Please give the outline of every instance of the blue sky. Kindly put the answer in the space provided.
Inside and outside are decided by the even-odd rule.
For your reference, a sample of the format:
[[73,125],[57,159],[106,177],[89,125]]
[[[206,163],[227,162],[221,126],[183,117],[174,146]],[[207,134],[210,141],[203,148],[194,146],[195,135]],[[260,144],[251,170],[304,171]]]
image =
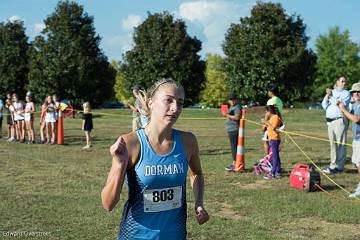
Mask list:
[[[203,42],[203,49],[200,53],[203,57],[207,53],[213,53],[222,54],[221,44],[224,39],[224,35],[231,23],[238,23],[240,18],[249,15],[252,7],[257,3],[251,0],[200,0],[196,1],[180,0],[76,0],[79,4],[83,5],[86,12],[94,18],[94,24],[97,32],[102,38],[101,47],[110,60],[120,60],[124,51],[131,49],[133,28],[146,19],[148,11],[152,13],[167,11],[184,20],[188,28],[188,32],[191,36],[195,36]],[[315,50],[315,40],[321,34],[327,34],[330,28],[337,25],[342,30],[349,30],[351,38],[354,42],[360,43],[360,0],[281,0],[272,2],[280,2],[288,14],[297,14],[301,16],[307,26],[306,34],[311,38],[307,46]],[[58,1],[54,0],[0,0],[0,21],[6,21],[10,19],[22,19],[25,23],[27,34],[31,40],[44,28],[43,21],[47,16],[53,12]]]

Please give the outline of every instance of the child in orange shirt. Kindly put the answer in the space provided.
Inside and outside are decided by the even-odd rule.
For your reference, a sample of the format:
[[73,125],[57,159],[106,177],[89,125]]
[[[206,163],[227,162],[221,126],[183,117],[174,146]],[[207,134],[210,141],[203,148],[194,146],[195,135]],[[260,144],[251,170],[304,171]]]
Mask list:
[[271,174],[272,178],[280,178],[281,168],[281,163],[279,153],[279,148],[281,140],[279,131],[277,130],[282,124],[282,120],[277,108],[273,105],[268,105],[270,106],[266,106],[266,119],[270,119],[268,121],[264,121],[263,123],[268,130],[268,132],[269,144],[271,149],[272,155],[272,169]]

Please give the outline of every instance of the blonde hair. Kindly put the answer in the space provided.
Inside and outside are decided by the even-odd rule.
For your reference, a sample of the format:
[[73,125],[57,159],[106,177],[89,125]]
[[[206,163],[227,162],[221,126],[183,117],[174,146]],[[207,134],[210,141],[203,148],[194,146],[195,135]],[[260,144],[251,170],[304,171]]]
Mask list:
[[162,78],[153,84],[147,91],[141,90],[137,91],[134,95],[135,96],[137,100],[138,106],[136,106],[141,114],[150,118],[151,112],[148,105],[149,99],[153,97],[161,86],[167,84],[173,85],[174,86],[178,89],[180,89],[184,90],[182,85],[171,78]]
[[89,113],[91,111],[91,107],[89,102],[84,102],[83,105],[83,112],[85,113]]

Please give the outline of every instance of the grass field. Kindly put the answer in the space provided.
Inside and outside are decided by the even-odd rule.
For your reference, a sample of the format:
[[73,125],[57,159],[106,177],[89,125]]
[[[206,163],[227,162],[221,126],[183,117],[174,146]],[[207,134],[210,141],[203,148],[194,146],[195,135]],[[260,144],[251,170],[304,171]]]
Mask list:
[[[319,191],[308,193],[289,187],[289,173],[296,163],[309,163],[304,155],[283,134],[281,158],[284,171],[282,179],[271,181],[264,180],[252,174],[251,169],[255,162],[263,156],[260,127],[246,121],[246,167],[248,171],[244,174],[228,173],[223,170],[231,161],[228,139],[224,129],[224,120],[206,119],[185,119],[189,118],[209,118],[220,117],[217,109],[185,109],[175,128],[193,132],[199,140],[201,159],[206,182],[205,205],[212,219],[202,227],[196,224],[193,212],[193,195],[188,183],[188,239],[360,239],[360,200],[351,201],[346,198],[347,194],[322,176],[322,185],[332,196]],[[131,126],[130,110],[97,110],[109,114],[94,116],[93,147],[89,150],[83,150],[84,140],[80,119],[65,119],[65,146],[60,146],[7,143],[4,139],[0,139],[0,239],[21,239],[21,237],[11,237],[7,235],[22,232],[47,232],[46,236],[39,239],[116,239],[123,205],[127,197],[127,191],[125,187],[119,204],[111,214],[101,208],[100,192],[104,184],[111,162],[108,149],[118,136],[129,131]],[[323,111],[298,110],[289,110],[284,116],[288,130],[327,139],[327,131]],[[329,162],[329,143],[322,141],[318,141],[301,137],[293,137],[299,145],[320,167],[325,167]],[[354,189],[360,178],[356,171],[348,161],[345,173],[332,176],[333,180],[350,192]],[[264,112],[260,110],[250,109],[245,117],[258,122]],[[351,130],[349,130],[348,142],[351,142]],[[348,158],[352,150],[348,147]]]

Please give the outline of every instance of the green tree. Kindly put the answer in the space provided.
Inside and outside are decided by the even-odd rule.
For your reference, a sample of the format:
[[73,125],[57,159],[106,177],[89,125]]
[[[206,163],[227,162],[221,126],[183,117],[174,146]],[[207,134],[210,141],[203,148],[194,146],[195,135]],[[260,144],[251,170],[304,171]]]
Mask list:
[[29,87],[40,99],[48,94],[57,93],[63,98],[69,98],[79,102],[87,100],[96,106],[113,95],[113,88],[115,75],[115,71],[108,62],[106,57],[99,48],[100,41],[100,37],[96,34],[93,23],[93,18],[83,11],[83,7],[74,2],[64,1],[60,1],[55,10],[45,21],[45,28],[42,32],[42,36],[37,37],[34,41],[30,56],[31,60],[29,78]]
[[339,27],[332,27],[327,35],[320,35],[316,41],[316,49],[318,56],[318,60],[316,64],[317,73],[316,74],[314,96],[319,97],[324,95],[326,87],[332,86],[337,78],[341,75],[346,76],[349,80],[349,84],[359,81],[360,77],[360,63],[359,54],[360,48],[358,44],[351,41],[349,31],[345,30],[344,33],[340,31]]
[[251,17],[240,18],[240,23],[231,25],[227,32],[223,46],[224,53],[227,57],[226,66],[226,70],[229,75],[229,81],[230,89],[240,94],[242,99],[264,102],[266,97],[266,89],[269,84],[277,84],[280,90],[280,97],[285,101],[293,101],[307,96],[303,95],[310,92],[307,88],[313,84],[314,66],[316,59],[315,54],[306,48],[308,38],[305,34],[305,25],[300,17],[294,15],[288,16],[280,4],[258,2],[251,11]]
[[198,53],[201,49],[201,42],[195,38],[191,38],[187,33],[184,21],[178,19],[174,20],[173,16],[166,12],[162,13],[148,14],[147,19],[135,29],[133,37],[134,45],[133,49],[125,53],[122,68],[126,81],[124,86],[127,91],[131,91],[131,87],[137,83],[143,88],[149,88],[153,83],[161,78],[170,77],[179,82],[184,86],[186,93],[186,103],[196,103],[199,99],[199,94],[203,87],[205,65],[204,61],[200,60]]
[[16,21],[9,21],[5,23],[0,23],[0,97],[4,98],[7,92],[15,92],[22,96],[26,93],[24,88],[27,80],[28,68],[28,53],[27,53],[29,45],[28,42],[28,38],[25,33],[24,23],[18,20]]
[[127,99],[131,96],[132,92],[130,91],[126,91],[125,86],[124,88],[125,81],[125,77],[123,73],[121,71],[121,63],[114,61],[112,61],[111,66],[116,70],[116,74],[114,88],[115,96],[117,100],[122,101],[126,100]]
[[227,102],[227,98],[229,93],[229,89],[227,85],[228,79],[227,73],[224,70],[224,59],[220,55],[216,55],[208,54],[206,64],[206,72],[205,74],[206,78],[205,87],[201,94],[201,104],[214,107],[218,107],[221,104]]

